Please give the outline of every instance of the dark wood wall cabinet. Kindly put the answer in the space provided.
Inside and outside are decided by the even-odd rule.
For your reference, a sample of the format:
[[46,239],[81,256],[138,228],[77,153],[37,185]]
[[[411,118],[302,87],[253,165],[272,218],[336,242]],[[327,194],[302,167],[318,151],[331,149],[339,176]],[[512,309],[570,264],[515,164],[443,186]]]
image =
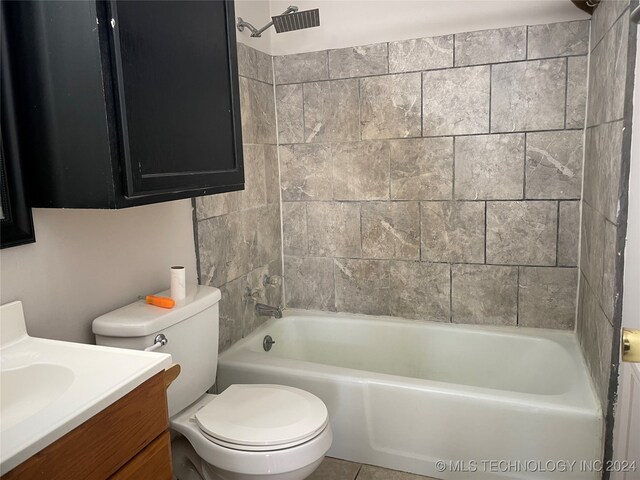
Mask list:
[[233,1],[60,1],[2,2],[11,57],[21,145],[32,207],[96,208],[119,208],[243,189],[244,185],[240,113]]

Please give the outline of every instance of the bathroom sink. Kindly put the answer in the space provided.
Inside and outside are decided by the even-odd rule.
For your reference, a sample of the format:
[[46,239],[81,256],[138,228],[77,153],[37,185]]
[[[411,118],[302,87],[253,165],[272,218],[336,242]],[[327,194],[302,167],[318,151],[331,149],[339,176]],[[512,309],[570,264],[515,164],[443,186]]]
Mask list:
[[60,365],[50,364],[33,364],[28,366],[0,371],[0,409],[1,415],[0,432],[3,432],[43,409],[62,395],[71,385],[74,379],[74,374],[71,369]]
[[27,335],[21,302],[14,302],[0,307],[0,476],[4,474],[83,423],[122,397],[153,376],[171,365],[171,356],[163,353],[138,351],[36,338]]

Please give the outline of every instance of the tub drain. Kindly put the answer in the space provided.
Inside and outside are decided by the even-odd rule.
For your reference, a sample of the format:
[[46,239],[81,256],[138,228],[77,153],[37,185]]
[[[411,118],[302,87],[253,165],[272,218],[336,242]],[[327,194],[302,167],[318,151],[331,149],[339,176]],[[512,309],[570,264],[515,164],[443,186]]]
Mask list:
[[263,347],[266,352],[270,351],[274,343],[275,344],[276,343],[272,338],[270,335],[266,335],[263,340]]

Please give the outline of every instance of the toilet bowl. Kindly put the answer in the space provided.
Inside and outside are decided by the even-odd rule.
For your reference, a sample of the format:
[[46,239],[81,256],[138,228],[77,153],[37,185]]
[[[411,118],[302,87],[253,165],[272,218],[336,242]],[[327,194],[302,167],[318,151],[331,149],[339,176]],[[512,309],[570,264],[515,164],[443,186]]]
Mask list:
[[156,343],[156,337],[163,333],[166,343],[155,350],[171,354],[175,362],[180,363],[183,371],[167,390],[172,441],[174,478],[181,480],[301,480],[309,476],[322,461],[332,442],[332,433],[326,407],[320,399],[306,391],[282,385],[233,385],[218,395],[205,393],[216,381],[220,290],[211,287],[195,286],[187,289],[187,296],[170,311],[139,301],[93,320],[93,328],[97,344],[125,348],[144,349]]

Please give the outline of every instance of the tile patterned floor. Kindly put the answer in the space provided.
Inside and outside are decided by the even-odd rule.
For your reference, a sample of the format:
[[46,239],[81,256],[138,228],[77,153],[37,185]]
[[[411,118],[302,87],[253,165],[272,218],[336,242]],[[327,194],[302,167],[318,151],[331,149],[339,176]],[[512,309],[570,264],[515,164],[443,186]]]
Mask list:
[[327,456],[318,468],[307,480],[435,480],[428,477],[391,470],[373,466],[360,464],[328,457]]

